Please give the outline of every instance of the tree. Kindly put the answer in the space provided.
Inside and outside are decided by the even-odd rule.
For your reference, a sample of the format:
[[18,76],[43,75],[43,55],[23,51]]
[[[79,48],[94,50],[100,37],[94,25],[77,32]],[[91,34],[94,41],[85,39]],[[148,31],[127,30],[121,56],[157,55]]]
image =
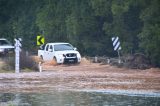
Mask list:
[[148,3],[144,2],[146,3],[146,7],[145,8],[142,12],[141,16],[140,17],[144,23],[144,25],[142,31],[139,35],[140,41],[141,39],[140,46],[142,50],[142,52],[143,52],[149,56],[152,64],[157,65],[155,66],[160,66],[160,45],[159,47],[160,43],[160,11],[159,13],[160,9],[160,1],[158,0],[153,0]]

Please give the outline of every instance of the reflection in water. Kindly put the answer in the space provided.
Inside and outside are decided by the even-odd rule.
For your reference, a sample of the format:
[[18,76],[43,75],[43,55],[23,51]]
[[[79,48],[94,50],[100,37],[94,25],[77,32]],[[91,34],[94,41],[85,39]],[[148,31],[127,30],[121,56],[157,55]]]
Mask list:
[[154,97],[136,96],[117,95],[109,94],[85,92],[64,92],[54,91],[56,92],[48,93],[33,93],[29,94],[21,93],[16,94],[6,93],[0,94],[0,106],[160,106],[160,97]]

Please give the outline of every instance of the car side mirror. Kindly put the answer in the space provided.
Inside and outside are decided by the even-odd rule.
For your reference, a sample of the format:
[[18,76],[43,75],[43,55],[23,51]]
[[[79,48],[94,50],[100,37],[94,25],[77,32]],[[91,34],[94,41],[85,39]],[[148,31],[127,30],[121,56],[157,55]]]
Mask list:
[[75,46],[74,50],[77,51],[77,48]]

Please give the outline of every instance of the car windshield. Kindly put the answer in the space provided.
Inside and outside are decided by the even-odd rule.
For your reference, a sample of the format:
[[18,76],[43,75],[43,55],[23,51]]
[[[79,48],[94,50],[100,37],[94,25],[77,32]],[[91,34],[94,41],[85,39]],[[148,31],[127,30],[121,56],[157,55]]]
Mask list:
[[0,40],[0,45],[10,45],[9,41],[5,40]]
[[69,44],[57,44],[59,45],[54,45],[54,50],[57,51],[72,50],[74,50],[73,46],[72,46]]

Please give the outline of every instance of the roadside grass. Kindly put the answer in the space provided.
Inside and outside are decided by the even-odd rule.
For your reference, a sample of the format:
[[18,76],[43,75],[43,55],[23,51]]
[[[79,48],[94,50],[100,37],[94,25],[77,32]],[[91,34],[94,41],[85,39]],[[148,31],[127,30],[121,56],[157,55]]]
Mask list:
[[[25,52],[21,52],[20,59],[20,72],[33,72],[38,71],[38,65],[37,61],[36,61],[31,57],[26,55]],[[0,73],[10,73],[15,72],[15,59],[14,55],[8,55],[6,56],[0,57]]]
[[14,70],[8,70],[10,71],[6,70],[1,70],[0,68],[0,73],[14,73]]

